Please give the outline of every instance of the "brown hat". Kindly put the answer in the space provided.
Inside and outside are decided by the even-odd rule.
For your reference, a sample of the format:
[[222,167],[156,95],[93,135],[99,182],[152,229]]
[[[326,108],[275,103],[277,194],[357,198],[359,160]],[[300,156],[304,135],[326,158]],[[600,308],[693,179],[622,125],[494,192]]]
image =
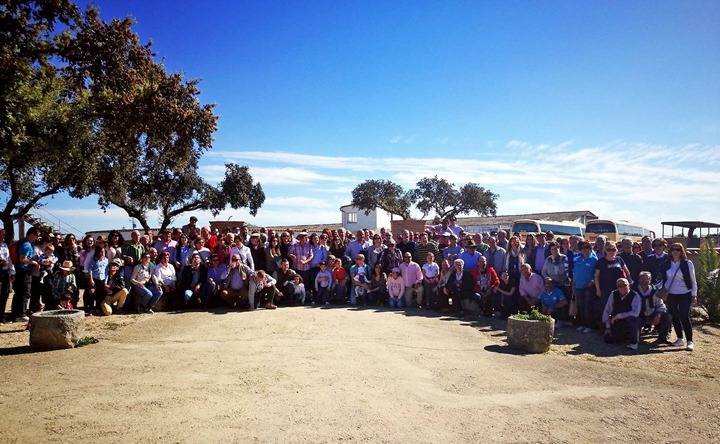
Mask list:
[[69,260],[66,260],[65,262],[64,260],[59,268],[62,270],[67,271],[74,271],[74,269],[73,262]]
[[473,248],[477,247],[477,244],[472,239],[467,243],[466,247],[469,248]]

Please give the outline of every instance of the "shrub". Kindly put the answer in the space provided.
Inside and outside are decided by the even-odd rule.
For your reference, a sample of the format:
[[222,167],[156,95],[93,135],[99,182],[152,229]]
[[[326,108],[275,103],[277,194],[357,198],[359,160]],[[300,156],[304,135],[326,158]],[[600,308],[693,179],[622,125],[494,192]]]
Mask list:
[[551,316],[540,313],[537,309],[533,308],[530,313],[523,313],[517,314],[510,316],[515,319],[526,320],[534,320],[547,322],[551,322],[552,318]]
[[698,288],[698,304],[707,311],[708,319],[712,322],[720,322],[720,256],[716,250],[713,242],[710,238],[706,238],[701,244],[699,260],[699,267],[696,273]]

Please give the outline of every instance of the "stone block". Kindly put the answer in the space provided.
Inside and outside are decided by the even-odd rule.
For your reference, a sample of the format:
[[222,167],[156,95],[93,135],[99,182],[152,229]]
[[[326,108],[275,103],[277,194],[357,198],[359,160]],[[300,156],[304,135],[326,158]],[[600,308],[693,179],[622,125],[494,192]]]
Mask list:
[[31,319],[30,336],[29,340],[30,346],[33,351],[42,351],[73,348],[84,335],[85,315],[83,311],[79,310],[54,310],[32,314]]

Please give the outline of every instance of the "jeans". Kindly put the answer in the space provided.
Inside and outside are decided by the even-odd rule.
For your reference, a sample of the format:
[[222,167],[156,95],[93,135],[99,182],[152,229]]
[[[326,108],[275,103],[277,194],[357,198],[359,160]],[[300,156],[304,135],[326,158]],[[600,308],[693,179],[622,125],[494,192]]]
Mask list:
[[585,327],[594,328],[598,327],[593,320],[593,301],[595,297],[595,288],[593,287],[575,288],[576,299],[578,310],[578,317],[581,325]]
[[318,288],[317,292],[318,298],[322,304],[330,303],[329,302],[330,297],[329,294],[329,288],[327,287],[322,287],[322,286]]
[[693,341],[693,337],[692,326],[690,316],[691,296],[689,292],[685,294],[668,294],[667,301],[668,310],[672,317],[672,324],[677,337],[681,339],[685,338],[688,341]]
[[215,284],[206,283],[206,284],[201,285],[200,289],[196,292],[190,289],[183,291],[183,298],[185,302],[188,306],[199,304],[203,304],[207,305],[210,296],[214,293],[216,286]]
[[162,295],[162,290],[154,286],[146,286],[142,287],[138,286],[134,286],[133,290],[139,298],[140,302],[139,304],[141,308],[149,309],[153,308]]
[[404,305],[404,300],[403,296],[401,296],[397,298],[389,297],[388,299],[388,303],[389,307],[394,308],[402,308],[406,305]]

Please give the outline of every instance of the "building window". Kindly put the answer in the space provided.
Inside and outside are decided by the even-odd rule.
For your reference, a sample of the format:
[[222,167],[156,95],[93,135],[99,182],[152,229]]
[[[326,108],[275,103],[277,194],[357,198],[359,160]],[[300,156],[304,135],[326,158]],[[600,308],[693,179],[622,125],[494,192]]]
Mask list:
[[347,215],[347,223],[357,223],[357,212],[348,212]]

